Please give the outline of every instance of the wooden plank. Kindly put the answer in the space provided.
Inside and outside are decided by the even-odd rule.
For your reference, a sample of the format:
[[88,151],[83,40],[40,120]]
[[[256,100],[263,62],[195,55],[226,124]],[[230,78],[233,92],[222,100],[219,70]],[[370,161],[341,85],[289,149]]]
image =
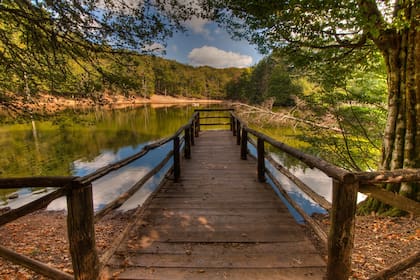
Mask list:
[[223,275],[229,275],[228,279],[286,279],[321,279],[325,274],[325,262],[305,235],[302,225],[297,224],[272,188],[266,183],[258,182],[256,161],[252,160],[240,160],[240,149],[230,131],[203,131],[192,149],[192,158],[181,162],[182,174],[178,183],[168,182],[156,194],[141,217],[141,222],[134,227],[108,264],[109,273],[115,274],[115,279],[224,279]]
[[245,254],[236,252],[233,254],[223,254],[223,258],[215,254],[201,254],[197,256],[192,253],[175,254],[158,252],[158,254],[143,254],[145,253],[116,255],[110,260],[109,265],[112,267],[119,266],[125,263],[130,267],[149,267],[153,266],[160,267],[208,268],[277,268],[300,267],[311,267],[323,265],[323,260],[315,253],[311,253],[299,252],[294,254],[289,252],[282,254],[275,253],[273,254],[257,254],[253,253]]
[[237,253],[242,254],[253,254],[258,255],[269,254],[273,254],[281,252],[289,252],[294,254],[301,253],[313,253],[317,251],[312,246],[312,250],[308,250],[311,246],[311,241],[307,240],[302,240],[295,242],[256,243],[188,243],[160,242],[156,242],[147,245],[140,243],[130,242],[129,247],[123,246],[116,252],[117,254],[132,253],[139,253],[156,254],[160,253],[169,254],[190,254],[195,256],[206,255],[215,255],[213,256],[231,254],[233,255]]
[[158,212],[149,214],[145,220],[145,221],[152,225],[159,225],[163,223],[166,225],[182,226],[184,224],[177,224],[183,222],[191,227],[195,226],[206,225],[216,226],[223,225],[233,227],[244,224],[264,227],[265,226],[273,226],[268,223],[274,223],[277,225],[283,225],[287,227],[291,227],[283,222],[288,219],[292,223],[295,221],[286,213],[279,214],[277,211],[274,215],[250,215],[238,214],[234,215],[227,213],[224,215],[208,215],[204,214],[200,215],[194,215],[190,212],[185,211],[179,215],[176,215],[172,212],[168,211],[164,213]]
[[321,279],[318,275],[324,274],[324,269],[321,267],[306,268],[262,269],[213,269],[209,268],[205,269],[177,268],[159,268],[152,267],[148,268],[139,268],[115,269],[109,271],[109,275],[116,275],[113,279],[130,280],[147,280],[168,279],[175,280],[179,279],[198,280],[213,280],[218,279],[241,280],[254,280],[258,279],[283,280],[306,280]]
[[189,208],[212,209],[216,208],[223,209],[239,208],[246,209],[278,209],[283,207],[278,205],[278,202],[274,201],[268,201],[270,202],[265,201],[253,202],[252,201],[248,202],[231,202],[227,203],[221,202],[207,202],[205,206],[203,206],[203,201],[197,201],[193,202],[189,201],[180,201],[176,202],[172,201],[169,204],[167,199],[163,202],[159,203],[154,201],[150,204],[149,208],[154,209],[152,208],[158,209]]
[[192,208],[179,208],[177,209],[164,209],[161,211],[157,212],[152,209],[148,209],[144,214],[149,217],[151,217],[151,215],[170,216],[176,215],[181,216],[190,215],[195,216],[199,216],[203,215],[208,216],[235,216],[258,217],[262,216],[267,217],[279,217],[279,216],[283,219],[293,219],[289,213],[285,213],[285,210],[281,208],[275,209],[267,208],[269,209],[260,209],[256,212],[255,209],[230,208],[220,209],[216,208],[212,209]]

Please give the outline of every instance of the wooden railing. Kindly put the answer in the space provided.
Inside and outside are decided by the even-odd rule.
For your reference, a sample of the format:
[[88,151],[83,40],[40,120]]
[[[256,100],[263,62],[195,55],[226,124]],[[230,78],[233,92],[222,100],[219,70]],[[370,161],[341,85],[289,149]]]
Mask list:
[[[38,273],[53,279],[78,279],[88,280],[97,279],[101,268],[109,259],[122,237],[116,239],[110,249],[99,258],[96,249],[94,230],[95,223],[111,211],[117,208],[142,187],[150,178],[161,170],[173,158],[173,164],[168,173],[172,171],[174,181],[179,181],[181,173],[181,146],[186,159],[191,158],[191,148],[203,125],[229,126],[241,148],[241,158],[245,160],[248,154],[248,141],[257,147],[258,179],[265,182],[266,174],[278,189],[294,208],[298,211],[324,242],[328,244],[328,258],[327,271],[328,279],[347,279],[351,271],[351,253],[353,245],[356,198],[358,191],[365,192],[385,202],[416,215],[420,215],[420,204],[416,202],[371,186],[372,184],[387,183],[397,183],[405,181],[420,181],[420,170],[399,170],[391,172],[363,172],[353,173],[333,165],[323,160],[299,151],[248,127],[243,121],[235,115],[232,109],[202,109],[196,111],[188,122],[171,136],[147,145],[139,152],[127,158],[99,169],[92,173],[83,177],[41,177],[0,179],[0,189],[40,187],[56,188],[58,189],[21,207],[9,211],[0,216],[0,226],[39,209],[43,209],[52,201],[63,196],[67,196],[67,220],[69,245],[73,268],[74,276],[22,255],[0,245],[0,257],[24,266]],[[109,203],[99,211],[94,214],[92,192],[92,182],[141,158],[151,151],[172,141],[173,147],[163,160],[145,175],[127,191]],[[332,205],[265,153],[265,143],[268,143],[305,163],[311,168],[316,167],[333,179],[333,201]],[[265,165],[266,161],[289,178],[316,202],[330,212],[331,226],[328,237],[312,218],[305,213],[298,204],[291,199],[276,178]],[[390,275],[416,263],[420,257],[418,253],[397,264],[398,269],[392,268],[387,271],[383,271],[372,279]],[[229,116],[206,116],[203,112],[230,112]],[[199,120],[230,119],[230,122],[221,122],[207,123]],[[258,139],[256,144],[248,134]]]
[[[351,172],[331,164],[321,159],[302,152],[255,130],[248,127],[236,114],[231,113],[231,129],[237,140],[237,144],[241,146],[241,159],[246,160],[249,153],[248,143],[252,144],[256,149],[258,181],[266,181],[266,174],[272,181],[274,185],[284,197],[306,221],[327,247],[328,254],[327,271],[327,280],[334,280],[348,279],[351,273],[351,256],[353,247],[357,196],[358,191],[364,193],[416,216],[420,216],[420,203],[386,190],[374,184],[410,182],[420,181],[420,169],[409,169],[379,172]],[[311,168],[316,168],[333,179],[333,191],[332,204],[316,193],[308,186],[265,152],[265,142],[304,163]],[[265,165],[266,161],[291,180],[305,193],[322,207],[328,211],[330,216],[330,229],[328,234],[293,200],[283,188],[279,181]],[[391,276],[416,264],[420,259],[420,252],[417,252],[407,258],[387,268],[375,275],[370,279],[384,279]],[[256,143],[248,134],[256,138]]]
[[[70,275],[36,260],[24,256],[0,245],[0,256],[12,262],[23,266],[52,279],[65,279],[90,280],[98,278],[101,266],[105,264],[113,252],[107,252],[99,259],[96,249],[94,230],[94,224],[112,210],[118,208],[143,186],[147,181],[161,170],[173,157],[173,166],[168,170],[173,172],[173,180],[178,181],[180,177],[181,147],[183,147],[185,159],[191,158],[191,146],[195,144],[194,137],[198,136],[199,126],[199,112],[195,112],[188,122],[180,128],[171,136],[147,145],[139,152],[122,160],[99,169],[90,174],[83,177],[41,177],[19,178],[0,178],[0,189],[12,189],[39,187],[55,188],[58,189],[42,197],[16,209],[10,210],[0,216],[0,226],[13,221],[18,218],[35,211],[47,207],[49,203],[62,196],[67,196],[67,221],[69,245],[74,275]],[[145,175],[127,191],[109,203],[100,210],[94,214],[92,191],[92,182],[141,158],[151,151],[172,141],[173,147],[163,160]]]

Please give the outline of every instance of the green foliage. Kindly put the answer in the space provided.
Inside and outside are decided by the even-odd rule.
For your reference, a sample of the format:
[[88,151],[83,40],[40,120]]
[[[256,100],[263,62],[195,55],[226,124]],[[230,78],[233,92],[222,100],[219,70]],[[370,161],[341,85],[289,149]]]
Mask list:
[[386,120],[386,107],[387,91],[386,74],[378,54],[375,59],[371,59],[363,68],[355,68],[344,85],[327,90],[321,86],[312,84],[308,81],[302,82],[304,86],[304,93],[298,97],[304,104],[303,110],[307,110],[313,113],[312,120],[321,123],[337,123],[342,133],[335,133],[314,127],[302,138],[309,142],[317,149],[323,151],[321,156],[326,159],[348,169],[355,170],[370,170],[375,169],[378,163],[381,149],[381,143]]
[[290,74],[291,74],[279,53],[274,53],[261,60],[256,66],[251,69],[251,72],[244,72],[241,77],[231,82],[228,86],[228,94],[229,98],[243,101],[251,103],[255,103],[259,104],[267,100],[273,99],[275,105],[282,106],[290,106],[294,105],[293,97],[301,92],[300,87],[292,81]]
[[[164,40],[176,30],[183,30],[181,23],[196,14],[196,10],[191,3],[182,3],[168,0],[158,1],[145,0],[128,3],[113,0],[105,1],[98,0],[76,1],[57,0],[53,1],[17,1],[5,0],[0,2],[0,72],[0,86],[12,92],[24,94],[40,87],[51,92],[57,91],[63,91],[62,84],[73,80],[68,77],[73,75],[74,64],[78,64],[87,72],[89,66],[96,67],[97,53],[123,53],[126,49],[134,50],[138,53],[152,53],[151,45],[164,45]],[[78,87],[83,91],[90,92],[97,87],[97,83],[88,83]]]

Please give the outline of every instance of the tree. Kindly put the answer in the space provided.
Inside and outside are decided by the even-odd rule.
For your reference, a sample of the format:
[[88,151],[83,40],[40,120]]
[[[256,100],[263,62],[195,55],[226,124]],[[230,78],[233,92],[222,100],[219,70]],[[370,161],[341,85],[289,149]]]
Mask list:
[[183,30],[181,23],[196,13],[191,1],[149,0],[120,1],[116,0],[82,0],[68,1],[64,0],[44,1],[16,0],[5,0],[0,2],[0,64],[10,73],[21,79],[44,80],[49,80],[53,83],[56,79],[54,75],[65,76],[69,60],[81,62],[92,60],[97,53],[104,52],[113,53],[128,49],[140,52],[152,52],[164,43],[164,39],[176,30]]
[[[415,73],[420,73],[420,29],[419,24],[420,2],[415,0],[390,0],[386,1],[364,0],[347,0],[343,1],[329,0],[254,1],[234,0],[228,1],[208,0],[205,5],[213,18],[230,28],[234,36],[245,36],[250,40],[259,44],[262,49],[279,48],[288,51],[291,57],[295,57],[295,63],[306,65],[307,69],[315,70],[323,75],[318,76],[325,86],[333,87],[341,83],[345,83],[345,77],[356,67],[368,59],[375,51],[379,50],[385,62],[388,88],[388,114],[383,138],[382,155],[378,169],[387,170],[406,168],[420,168],[420,76]],[[403,184],[395,191],[416,198],[420,188],[418,184]]]

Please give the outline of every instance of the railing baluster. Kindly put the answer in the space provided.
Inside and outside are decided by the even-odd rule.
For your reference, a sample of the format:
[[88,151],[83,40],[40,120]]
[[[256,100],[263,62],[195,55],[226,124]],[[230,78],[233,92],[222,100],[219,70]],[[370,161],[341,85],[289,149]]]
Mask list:
[[190,137],[191,145],[194,146],[195,144],[195,133],[194,126],[195,128],[195,123],[194,121],[191,125],[190,130]]
[[260,138],[258,138],[257,145],[257,149],[258,173],[258,178],[259,182],[264,182],[266,181],[265,176],[265,153],[264,140]]
[[233,136],[236,136],[237,132],[236,129],[237,131],[236,126],[236,120],[234,116],[232,114],[231,116],[231,130],[233,134]]
[[248,141],[247,132],[246,128],[242,128],[241,147],[241,158],[242,160],[246,160],[247,158],[247,143]]
[[200,115],[198,111],[196,116],[195,123],[195,137],[199,137],[200,123]]
[[333,180],[333,203],[330,215],[331,215],[331,223],[328,241],[328,252],[327,275],[327,280],[347,280],[351,274],[351,256],[353,247],[354,239],[355,217],[358,186],[359,182],[343,183],[337,180]]
[[237,138],[237,145],[240,145],[241,141],[241,124],[239,120],[236,120],[236,128],[237,136],[236,134]]
[[67,205],[68,209],[67,222],[69,242],[74,274],[74,278],[77,280],[94,280],[98,278],[99,274],[99,261],[96,249],[95,241],[94,222],[93,197],[92,194],[92,185],[85,186],[75,180],[67,196]]
[[184,152],[184,156],[186,159],[190,159],[191,157],[191,144],[190,129],[188,126],[186,129],[185,127],[184,134],[185,145]]
[[173,154],[174,162],[174,181],[177,182],[179,181],[180,175],[180,141],[179,136],[175,136],[173,140],[173,148],[174,156]]

